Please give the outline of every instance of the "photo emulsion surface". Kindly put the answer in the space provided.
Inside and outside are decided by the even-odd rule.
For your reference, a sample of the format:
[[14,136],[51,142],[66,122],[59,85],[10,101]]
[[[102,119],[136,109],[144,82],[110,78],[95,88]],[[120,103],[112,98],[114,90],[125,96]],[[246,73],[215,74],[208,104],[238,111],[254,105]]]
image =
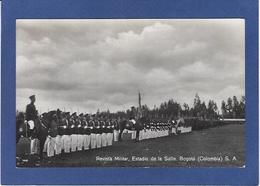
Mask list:
[[17,19],[16,25],[16,167],[241,167],[245,167],[245,37],[245,23],[243,19],[69,19]]

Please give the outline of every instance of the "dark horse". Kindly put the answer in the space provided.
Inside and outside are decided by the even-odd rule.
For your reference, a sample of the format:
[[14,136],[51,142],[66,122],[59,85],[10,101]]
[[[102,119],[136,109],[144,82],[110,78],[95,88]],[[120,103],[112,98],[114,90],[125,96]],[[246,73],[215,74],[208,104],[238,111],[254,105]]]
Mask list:
[[119,135],[119,141],[122,141],[122,134],[125,129],[131,130],[134,131],[135,129],[136,133],[136,137],[135,141],[139,141],[139,134],[142,129],[143,131],[146,121],[147,121],[145,117],[142,117],[140,118],[136,120],[135,119],[135,123],[130,120],[124,119],[123,119],[119,122],[118,123],[118,129],[120,130]]
[[42,117],[38,117],[34,122],[34,128],[32,129],[30,129],[30,127],[27,121],[25,121],[25,118],[23,113],[19,113],[16,119],[16,143],[18,143],[21,136],[29,137],[38,139],[40,144],[40,150],[39,155],[41,159],[43,155],[43,152],[44,144],[50,128],[50,124],[53,119],[53,115],[57,115],[57,111],[50,111],[50,112],[42,114]]

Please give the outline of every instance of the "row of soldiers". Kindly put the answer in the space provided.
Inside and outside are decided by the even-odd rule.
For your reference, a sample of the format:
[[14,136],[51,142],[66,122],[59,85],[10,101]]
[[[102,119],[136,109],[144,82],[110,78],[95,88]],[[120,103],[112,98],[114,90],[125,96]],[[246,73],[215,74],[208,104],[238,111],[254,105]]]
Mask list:
[[[46,115],[49,113],[44,113],[39,116],[40,119],[47,128],[49,128],[49,135],[52,136],[60,135],[83,134],[88,134],[94,133],[98,134],[107,133],[113,133],[113,130],[119,130],[119,126],[121,121],[129,118],[114,118],[100,117],[95,115],[83,114],[77,115],[77,113],[70,114],[70,112],[62,112],[58,110],[56,111],[51,111],[53,114],[50,119],[46,119]],[[175,122],[174,120],[150,119],[144,124],[143,129],[146,130],[148,129],[161,131],[162,130],[169,130],[174,126]]]
[[[56,121],[57,126],[57,130],[59,134],[81,134],[100,133],[100,134],[104,132],[106,133],[113,132],[113,130],[119,130],[121,121],[129,119],[130,118],[113,118],[101,117],[94,114],[94,115],[85,114],[85,116],[82,112],[79,116],[76,112],[71,115],[70,116],[70,112],[62,112],[59,114],[54,114],[53,119],[53,121]],[[172,120],[152,119],[148,119],[144,124],[143,129],[159,130],[168,130],[172,128],[176,121]],[[136,119],[132,119],[129,121],[133,120],[136,121]],[[44,117],[45,113],[41,116]],[[56,112],[59,113],[59,111]]]
[[[103,118],[99,118],[94,115],[82,114],[78,115],[74,112],[71,116],[69,112],[61,112],[57,111],[57,114],[54,114],[51,119],[50,124],[50,136],[56,136],[57,134],[62,135],[81,134],[85,134],[89,135],[92,133],[98,134],[107,133],[113,133],[114,128],[118,128],[118,120],[112,119]],[[45,114],[42,114],[43,119]]]
[[[83,114],[77,115],[77,113],[70,114],[69,112],[60,112],[59,110],[50,112],[51,114],[49,130],[47,138],[45,142],[44,149],[43,151],[46,152],[48,157],[52,157],[56,154],[60,154],[63,152],[67,153],[84,150],[99,148],[109,146],[111,146],[113,142],[118,140],[119,130],[119,124],[122,119],[120,118],[115,119],[111,119],[103,117],[98,117],[94,115]],[[163,121],[155,121],[155,120],[145,124],[143,130],[141,130],[140,140],[152,138],[156,137],[160,137],[168,135],[168,131],[172,126],[169,122]],[[32,143],[32,152],[37,153],[37,150],[33,150],[37,148],[37,140],[33,138]],[[43,113],[40,118],[43,122],[47,117],[48,113]]]
[[[107,133],[113,133],[114,130],[119,130],[119,126],[121,121],[129,118],[113,118],[101,117],[96,115],[82,114],[77,115],[77,113],[70,114],[70,112],[62,112],[58,110],[56,111],[52,111],[48,113],[44,113],[39,116],[40,119],[47,128],[49,128],[49,135],[53,137],[60,135],[83,134],[89,135],[92,133],[98,134]],[[173,120],[151,119],[144,124],[143,129],[146,130],[150,129],[154,131],[170,130],[175,124]],[[30,128],[27,132],[30,137],[33,132],[33,127],[30,131]],[[46,117],[49,113],[53,113],[48,120]],[[25,135],[25,130],[24,133],[21,135]]]
[[[40,117],[45,124],[47,128],[51,128],[49,132],[51,136],[55,136],[58,134],[62,135],[65,134],[69,135],[74,133],[75,134],[79,133],[80,134],[84,134],[97,133],[95,134],[106,132],[111,132],[114,130],[119,130],[119,124],[122,120],[127,119],[135,119],[133,115],[128,118],[115,118],[101,117],[97,115],[84,114],[82,113],[78,115],[76,112],[72,114],[69,112],[63,112],[58,109],[57,111],[53,111],[46,113],[41,114]],[[171,128],[175,124],[173,120],[151,119],[147,119],[147,121],[144,125],[144,129],[161,130],[166,130]],[[35,121],[38,117],[38,113],[36,109],[34,104],[36,100],[35,95],[30,96],[31,103],[27,105],[26,109],[25,118],[28,122],[30,120]]]
[[[127,120],[131,119],[135,124],[135,118],[112,118],[104,117],[96,115],[85,114],[81,113],[82,114],[77,115],[77,113],[70,114],[70,112],[63,112],[58,109],[47,113],[44,113],[39,116],[37,111],[34,105],[35,99],[35,95],[30,96],[31,102],[27,107],[25,117],[29,124],[31,120],[32,121],[36,121],[39,119],[44,128],[48,129],[48,135],[44,145],[44,151],[46,151],[48,156],[53,156],[55,152],[55,154],[60,154],[62,150],[66,153],[84,149],[84,150],[102,147],[112,145],[112,140],[117,141],[117,139],[120,127],[120,122],[123,120]],[[168,120],[149,119],[144,123],[142,133],[144,133],[143,137],[146,135],[145,139],[151,138],[156,136],[160,136],[167,135],[167,131],[169,131],[175,124],[173,120],[166,121]],[[32,134],[32,149],[36,149],[37,143],[37,136],[34,138]],[[28,132],[34,134],[35,126],[30,127]],[[148,135],[150,131],[150,136]],[[158,134],[155,132],[158,131]],[[144,132],[147,130],[148,132]]]

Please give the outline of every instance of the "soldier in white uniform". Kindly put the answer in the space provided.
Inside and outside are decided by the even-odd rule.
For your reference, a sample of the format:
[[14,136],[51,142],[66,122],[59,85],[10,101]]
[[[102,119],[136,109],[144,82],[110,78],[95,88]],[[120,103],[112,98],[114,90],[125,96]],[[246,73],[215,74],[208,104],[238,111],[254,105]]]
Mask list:
[[86,120],[83,121],[85,122],[84,129],[84,138],[83,142],[84,150],[88,150],[90,148],[90,144],[91,138],[90,140],[91,133],[91,129],[89,125],[89,122]]
[[83,144],[83,133],[82,118],[83,114],[82,112],[79,116],[79,117],[76,118],[77,132],[77,150],[80,151],[82,150]]
[[105,121],[103,119],[101,122],[101,128],[102,132],[101,137],[101,145],[102,147],[106,147],[107,145],[108,129],[107,131],[108,127]]
[[71,137],[71,152],[75,152],[77,147],[77,138],[76,129],[77,131],[74,118],[76,114],[77,113],[73,113],[70,119],[69,125],[70,123]]
[[47,156],[50,157],[54,156],[55,152],[56,136],[57,138],[58,132],[58,125],[57,116],[58,115],[54,114],[51,119],[50,127],[48,133],[50,134],[46,137],[49,138],[47,145]]
[[119,135],[119,128],[120,116],[118,119],[114,120],[114,126],[113,135],[113,139],[114,141],[118,141]]
[[70,129],[69,123],[70,113],[68,112],[65,113],[65,118],[63,118],[63,128],[64,134],[62,136],[62,149],[63,149],[65,153],[69,153],[71,148],[71,127]]
[[107,145],[110,146],[112,145],[113,141],[113,135],[114,127],[112,121],[107,120]]
[[94,121],[92,118],[90,121],[91,136],[91,149],[95,149],[96,147],[96,136],[97,132]]
[[96,146],[97,148],[101,148],[101,137],[102,133],[101,122],[98,120],[96,120],[95,123],[97,132],[96,135]]

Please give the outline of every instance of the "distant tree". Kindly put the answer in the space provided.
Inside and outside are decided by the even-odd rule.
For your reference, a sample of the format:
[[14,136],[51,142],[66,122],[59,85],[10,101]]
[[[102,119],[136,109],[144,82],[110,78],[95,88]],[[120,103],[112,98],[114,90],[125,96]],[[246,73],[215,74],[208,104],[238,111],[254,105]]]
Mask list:
[[193,109],[194,112],[194,116],[196,117],[200,117],[201,103],[201,101],[199,95],[196,93],[194,100],[194,108],[193,106],[194,110]]
[[193,106],[191,109],[190,107],[189,113],[189,117],[194,117],[195,116],[195,112]]
[[209,119],[215,119],[217,117],[218,113],[217,114],[218,110],[217,105],[213,100],[209,100],[207,110],[207,115]]
[[216,102],[213,103],[214,117],[216,119],[218,117],[219,113],[218,109],[217,104]]
[[186,118],[187,116],[188,118],[189,114],[190,109],[188,104],[186,103],[184,103],[183,106],[184,110],[183,108],[183,114]]
[[233,116],[232,111],[233,113],[233,103],[232,98],[229,97],[227,101],[226,109],[228,113],[227,112],[227,117],[230,118],[234,117]]
[[240,113],[239,102],[240,101],[238,101],[236,96],[233,96],[233,101],[232,108],[233,106],[232,113],[232,117],[235,118],[239,116],[240,115],[239,111]]
[[200,115],[198,115],[204,119],[206,119],[207,115],[207,108],[205,103],[203,100],[202,105],[201,103],[199,110],[200,108],[200,113],[199,111]]
[[141,111],[142,109],[142,115],[144,116],[148,116],[149,115],[149,111],[150,111],[149,107],[145,104],[146,105],[142,105]]
[[242,96],[240,101],[239,104],[239,112],[240,110],[239,117],[241,118],[245,118],[245,105],[246,107],[245,103],[246,99],[245,101],[245,96]]
[[224,118],[226,115],[227,114],[226,105],[225,101],[223,100],[221,104],[222,117]]

